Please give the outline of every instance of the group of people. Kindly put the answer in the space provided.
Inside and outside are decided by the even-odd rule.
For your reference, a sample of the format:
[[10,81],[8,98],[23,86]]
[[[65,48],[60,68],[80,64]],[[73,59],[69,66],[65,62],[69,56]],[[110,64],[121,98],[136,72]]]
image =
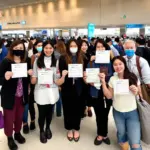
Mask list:
[[[137,108],[136,99],[138,95],[142,96],[140,85],[143,82],[150,87],[150,68],[147,60],[140,56],[139,61],[142,71],[142,78],[140,77],[136,62],[137,57],[136,52],[138,49],[134,40],[126,40],[123,45],[117,37],[115,41],[109,37],[105,40],[92,38],[90,44],[86,38],[79,40],[71,39],[65,44],[63,40],[58,40],[56,44],[49,40],[44,42],[38,39],[32,38],[27,46],[25,41],[17,40],[13,41],[9,49],[7,54],[0,63],[0,85],[2,86],[1,93],[1,105],[3,109],[4,117],[4,131],[6,136],[7,136],[9,149],[14,150],[18,149],[18,147],[14,140],[23,145],[26,141],[21,133],[22,125],[23,123],[23,131],[25,134],[29,133],[29,128],[32,130],[36,129],[35,122],[35,114],[34,101],[37,105],[39,114],[38,119],[38,123],[40,131],[40,142],[45,143],[52,138],[52,132],[50,126],[52,121],[54,110],[54,106],[56,103],[57,111],[57,116],[61,116],[61,103],[63,108],[64,126],[67,131],[67,140],[78,142],[80,139],[80,129],[81,119],[86,116],[87,112],[89,116],[92,116],[91,107],[93,107],[95,112],[97,129],[97,134],[94,140],[94,145],[101,145],[103,141],[105,144],[110,145],[111,141],[108,136],[108,118],[111,106],[113,107],[113,115],[116,125],[118,142],[122,150],[128,150],[129,146],[133,150],[142,150],[141,141],[140,143],[141,137],[140,122]],[[120,95],[116,94],[115,89],[115,82],[120,79],[129,79],[129,93]],[[12,64],[20,64],[23,63],[27,65],[27,77],[13,78]],[[82,64],[83,73],[83,77],[69,77],[69,64]],[[86,68],[97,68],[101,71],[97,74],[99,82],[91,83],[87,83],[87,75]],[[98,52],[104,52],[108,50],[110,54],[109,63],[96,63],[96,56]],[[42,83],[40,75],[44,71],[49,71],[49,83]],[[29,111],[31,118],[30,128],[28,122],[28,111]],[[137,42],[140,42],[144,39],[141,39]]]

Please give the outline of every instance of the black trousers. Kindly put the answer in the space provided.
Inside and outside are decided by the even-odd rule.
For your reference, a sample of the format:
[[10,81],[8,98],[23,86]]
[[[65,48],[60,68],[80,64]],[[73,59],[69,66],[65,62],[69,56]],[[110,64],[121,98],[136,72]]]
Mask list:
[[78,131],[79,129],[80,131],[80,127],[82,112],[83,110],[84,100],[82,100],[80,96],[79,97],[76,91],[75,87],[71,88],[73,89],[68,90],[68,92],[64,92],[62,89],[62,101],[64,116],[64,125],[66,130],[73,130],[73,129]]
[[108,131],[108,117],[110,109],[112,104],[112,100],[108,99],[105,99],[103,93],[102,88],[99,92],[99,97],[97,98],[92,98],[93,107],[95,112],[96,117],[97,129],[97,135],[105,137],[107,137]]
[[39,124],[40,132],[43,132],[44,130],[45,120],[46,122],[46,129],[49,129],[50,127],[50,125],[52,120],[53,108],[55,106],[50,104],[46,105],[39,105],[38,103],[37,107],[38,105],[39,117],[38,122]]
[[31,119],[31,121],[34,121],[35,119],[35,111],[34,102],[35,104],[34,95],[34,87],[36,86],[32,85],[31,84],[31,89],[29,97],[29,111]]
[[92,107],[92,98],[90,94],[90,86],[85,84],[84,83],[83,89],[81,94],[81,98],[84,103],[81,104],[83,104],[82,108],[83,106],[82,111],[82,116],[84,116],[85,110],[87,106],[90,107]]

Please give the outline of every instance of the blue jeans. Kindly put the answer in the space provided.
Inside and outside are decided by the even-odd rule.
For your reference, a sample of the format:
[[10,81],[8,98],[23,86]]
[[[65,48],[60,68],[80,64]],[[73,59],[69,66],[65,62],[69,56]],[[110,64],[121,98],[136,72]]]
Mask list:
[[[121,145],[121,143],[129,142],[129,144],[131,148],[131,150],[142,150],[141,144],[140,139],[141,141],[141,130],[139,118],[138,111],[136,110],[128,112],[124,112],[126,113],[119,112],[114,109],[113,110],[113,114],[115,122],[117,129],[117,133],[118,141]],[[132,148],[134,144],[139,145],[139,148]]]
[[28,115],[29,105],[27,103],[24,108],[23,121],[23,123],[28,123]]

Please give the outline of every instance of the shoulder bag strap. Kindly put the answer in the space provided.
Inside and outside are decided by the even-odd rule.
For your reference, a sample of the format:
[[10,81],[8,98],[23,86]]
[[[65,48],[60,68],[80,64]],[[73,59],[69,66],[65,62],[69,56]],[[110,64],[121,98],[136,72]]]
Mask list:
[[140,57],[138,56],[136,56],[136,63],[139,74],[141,79],[142,79],[142,76],[140,64]]

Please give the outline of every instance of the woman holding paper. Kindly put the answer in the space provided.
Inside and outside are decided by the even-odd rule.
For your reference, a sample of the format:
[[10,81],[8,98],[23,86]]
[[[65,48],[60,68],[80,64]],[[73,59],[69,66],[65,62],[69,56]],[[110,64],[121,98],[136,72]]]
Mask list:
[[[10,48],[7,56],[2,62],[0,65],[0,85],[2,85],[1,94],[1,102],[4,112],[4,130],[5,134],[7,137],[8,141],[8,145],[10,149],[11,150],[15,150],[19,149],[15,142],[14,139],[19,142],[20,144],[24,144],[26,140],[25,139],[20,133],[21,129],[24,110],[24,106],[28,103],[28,87],[30,80],[29,76],[27,79],[27,73],[32,76],[32,70],[28,70],[31,68],[30,63],[30,61],[26,60],[25,48],[24,44],[20,41],[17,41],[13,42]],[[13,128],[15,132],[14,138],[13,137]]]
[[[94,60],[89,63],[88,65],[88,69],[86,70],[85,77],[85,82],[89,83],[91,85],[90,88],[90,94],[92,98],[92,103],[95,113],[96,117],[97,129],[97,135],[94,141],[94,144],[97,145],[101,145],[103,141],[106,145],[110,145],[110,140],[107,135],[108,133],[108,117],[110,109],[112,104],[112,100],[105,98],[104,94],[102,90],[100,80],[99,82],[98,76],[99,72],[104,72],[107,74],[106,81],[107,82],[108,82],[113,73],[111,62],[110,51],[106,49],[108,48],[107,44],[104,41],[100,40],[98,40],[95,45],[96,56],[92,56],[94,59]],[[104,61],[104,62],[97,57],[107,57],[103,59]],[[96,62],[95,58],[96,59],[100,60],[100,62]],[[88,73],[93,74],[92,76],[89,76]],[[97,56],[97,53],[101,54]],[[105,62],[105,59],[107,59],[107,62]],[[90,70],[91,68],[92,70],[92,71]],[[106,54],[104,53],[107,52]]]
[[68,130],[67,137],[69,141],[75,140],[75,142],[78,142],[80,138],[80,134],[79,134],[81,118],[84,102],[85,101],[81,99],[82,87],[83,78],[82,80],[83,74],[83,58],[80,51],[76,40],[71,40],[67,43],[67,47],[65,56],[61,56],[59,62],[59,66],[60,72],[67,70],[68,70],[68,76],[66,76],[65,81],[62,85],[61,87],[62,89],[61,93],[62,95],[62,100],[64,116],[64,121],[65,129]]
[[[135,74],[131,73],[127,67],[126,61],[123,57],[119,56],[117,56],[112,60],[114,71],[115,69],[116,75],[115,75],[111,77],[109,82],[108,87],[105,81],[105,74],[103,73],[100,74],[100,78],[102,83],[102,88],[105,96],[109,99],[113,98],[113,114],[115,122],[117,129],[118,142],[122,148],[122,150],[128,150],[130,144],[131,150],[142,150],[140,139],[141,139],[141,135],[139,117],[137,109],[136,98],[135,96],[139,94],[140,88],[140,83],[138,83],[138,80]],[[128,84],[125,80],[124,79],[128,80]],[[120,87],[122,87],[121,91]]]
[[[36,84],[34,94],[36,103],[37,103],[39,114],[39,119],[38,119],[40,131],[40,139],[41,143],[47,143],[47,140],[52,138],[52,133],[50,129],[50,125],[52,120],[52,116],[54,104],[58,101],[59,97],[59,92],[58,85],[60,85],[63,81],[64,83],[64,78],[66,74],[66,72],[63,72],[62,78],[60,78],[60,74],[58,68],[58,62],[55,57],[54,54],[54,49],[52,43],[51,44],[48,40],[47,42],[43,43],[43,47],[41,53],[41,55],[37,58],[36,59],[34,63],[33,70],[34,72],[31,81],[32,84]],[[44,127],[46,121],[46,128],[44,131]]]

